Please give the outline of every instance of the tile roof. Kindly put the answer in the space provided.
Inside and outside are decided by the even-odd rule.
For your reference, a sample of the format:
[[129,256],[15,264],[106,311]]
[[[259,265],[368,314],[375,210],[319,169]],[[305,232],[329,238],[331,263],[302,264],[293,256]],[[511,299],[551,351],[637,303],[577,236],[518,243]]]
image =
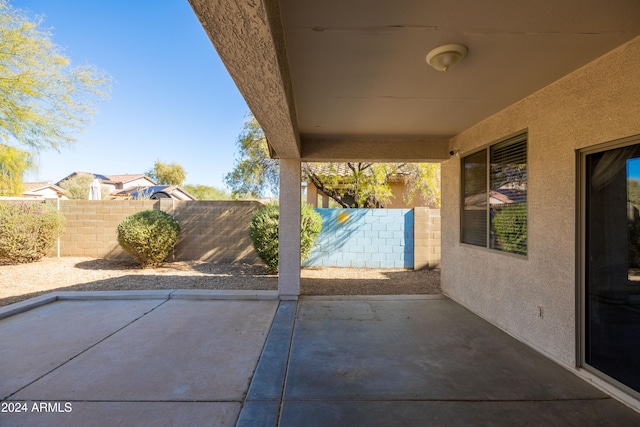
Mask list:
[[118,183],[125,183],[133,181],[138,179],[145,178],[153,182],[151,178],[144,174],[129,174],[107,175],[100,175],[94,174],[97,178]]
[[54,186],[57,187],[56,185],[48,182],[23,182],[23,187],[28,191],[50,186]]

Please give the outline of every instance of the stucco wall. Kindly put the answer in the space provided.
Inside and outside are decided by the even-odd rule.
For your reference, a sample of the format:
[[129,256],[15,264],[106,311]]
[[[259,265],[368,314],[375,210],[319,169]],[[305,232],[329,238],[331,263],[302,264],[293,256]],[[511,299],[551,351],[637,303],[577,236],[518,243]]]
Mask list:
[[[455,157],[442,164],[442,288],[445,293],[465,306],[559,361],[568,365],[575,364],[576,296],[576,224],[576,150],[640,133],[640,37],[630,42],[467,130],[451,140],[450,149],[459,149],[461,155],[524,130],[528,130],[528,256],[524,258],[484,249],[460,244],[460,157]],[[539,306],[543,311],[543,317],[539,317]]]

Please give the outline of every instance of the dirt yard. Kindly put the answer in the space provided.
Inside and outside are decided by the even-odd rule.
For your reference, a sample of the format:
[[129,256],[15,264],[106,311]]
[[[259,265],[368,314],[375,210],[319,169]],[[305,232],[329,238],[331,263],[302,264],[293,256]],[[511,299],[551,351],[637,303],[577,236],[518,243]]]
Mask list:
[[[263,266],[243,264],[221,264],[198,262],[173,262],[156,269],[140,269],[133,262],[99,259],[66,257],[62,258],[46,258],[36,263],[17,265],[0,265],[0,307],[53,291],[96,291],[119,290],[174,289],[277,290],[277,276],[268,274]],[[419,270],[331,268],[304,268],[301,273],[301,294],[306,295],[383,295],[406,294],[436,294],[440,292],[440,270]]]

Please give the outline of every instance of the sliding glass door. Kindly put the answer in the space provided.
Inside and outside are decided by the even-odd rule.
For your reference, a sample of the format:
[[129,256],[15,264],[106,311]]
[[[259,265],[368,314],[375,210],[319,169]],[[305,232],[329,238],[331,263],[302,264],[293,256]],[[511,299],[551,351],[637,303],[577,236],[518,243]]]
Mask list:
[[588,153],[583,156],[584,202],[584,247],[583,334],[583,362],[590,367],[640,393],[640,143],[597,152]]

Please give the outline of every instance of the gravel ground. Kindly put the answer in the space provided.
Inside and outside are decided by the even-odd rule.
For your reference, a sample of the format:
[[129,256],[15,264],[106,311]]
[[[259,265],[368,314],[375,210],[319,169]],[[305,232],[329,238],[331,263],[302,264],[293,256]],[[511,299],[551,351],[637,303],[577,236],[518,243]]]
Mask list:
[[[168,289],[277,290],[277,276],[268,274],[263,266],[243,264],[220,264],[200,262],[173,262],[156,269],[140,269],[133,262],[88,258],[65,257],[61,258],[46,258],[36,263],[16,265],[0,265],[0,307],[52,291],[90,291]],[[306,295],[382,295],[405,294],[440,294],[440,270],[365,269],[341,268],[303,268],[301,274],[301,294]]]

